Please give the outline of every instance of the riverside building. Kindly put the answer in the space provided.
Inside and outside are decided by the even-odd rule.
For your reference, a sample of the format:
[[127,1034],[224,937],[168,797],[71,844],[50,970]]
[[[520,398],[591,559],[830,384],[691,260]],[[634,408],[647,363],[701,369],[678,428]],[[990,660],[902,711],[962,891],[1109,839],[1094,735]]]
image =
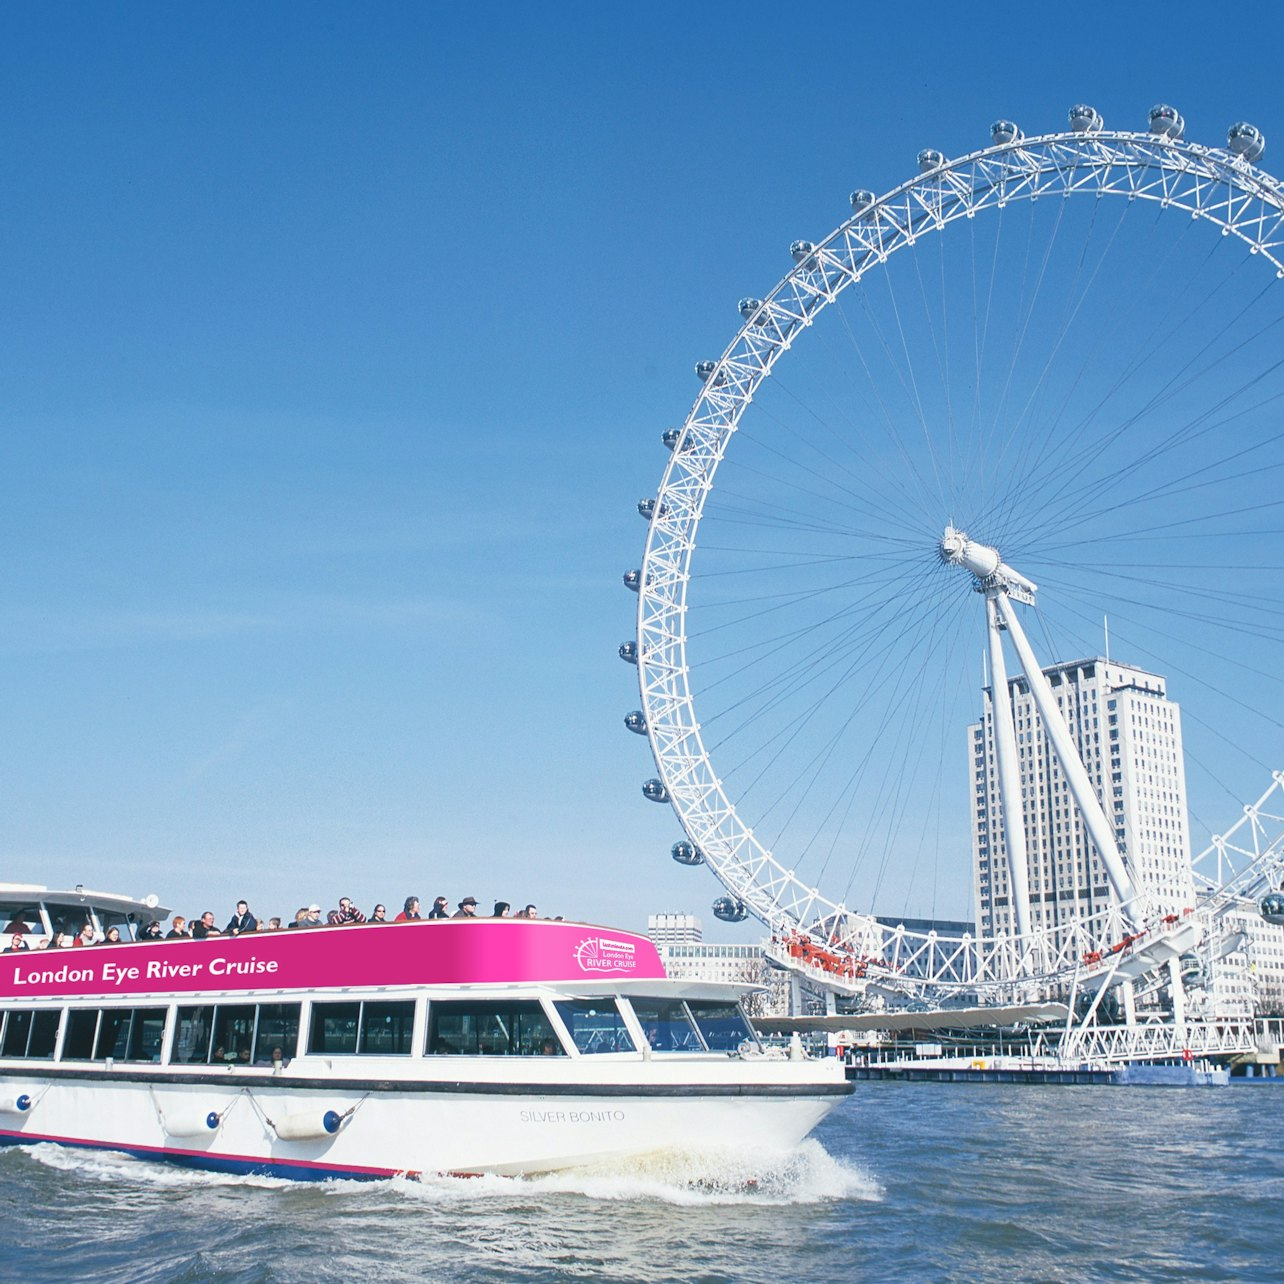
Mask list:
[[[1179,705],[1167,699],[1165,678],[1132,666],[1096,656],[1043,669],[1108,819],[1113,823],[1120,855],[1138,888],[1147,892],[1162,913],[1179,913],[1194,905]],[[1081,922],[1105,911],[1113,898],[1105,867],[1088,835],[1023,676],[1009,680],[1028,856],[1029,894],[1032,926],[1048,930],[1056,947],[1068,942]],[[1015,923],[1008,860],[1004,841],[995,749],[992,687],[983,689],[983,719],[969,728],[974,888],[981,936],[994,939],[1015,933]],[[1083,939],[1086,949],[1106,943]]]
[[654,944],[670,979],[706,983],[729,983],[764,987],[761,992],[745,997],[746,1010],[753,1016],[789,1015],[791,1011],[790,976],[769,965],[761,945],[749,943],[716,943],[703,941],[701,921],[697,916],[679,913],[662,913],[648,916],[648,935]]

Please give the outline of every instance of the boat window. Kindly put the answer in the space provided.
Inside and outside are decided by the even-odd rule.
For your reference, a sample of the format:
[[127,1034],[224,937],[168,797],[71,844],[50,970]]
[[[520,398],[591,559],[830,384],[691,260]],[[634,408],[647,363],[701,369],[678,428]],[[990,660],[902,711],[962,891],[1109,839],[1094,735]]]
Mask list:
[[630,1002],[651,1048],[656,1051],[704,1051],[704,1043],[692,1022],[685,1003],[681,1001],[643,998],[631,998]]
[[183,1007],[178,1008],[176,1029],[171,1054],[171,1062],[187,1064],[208,1062],[215,1010],[212,1005],[197,1006]]
[[101,1014],[93,1059],[99,1060],[109,1058],[125,1059],[130,1025],[131,1011],[127,1009],[104,1009]]
[[0,923],[4,924],[2,931],[7,946],[9,937],[16,933],[43,935],[44,929],[38,903],[30,901],[14,900],[0,901]]
[[101,931],[105,934],[108,929],[113,926],[119,928],[122,941],[131,941],[135,939],[135,926],[132,914],[116,910],[106,910],[95,907],[94,911],[98,918]]
[[757,1040],[738,1003],[706,1002],[690,1001],[688,1007],[709,1049],[713,1051],[734,1051],[746,1041],[756,1044]]
[[32,1012],[28,1010],[18,1010],[2,1014],[4,1022],[3,1038],[0,1042],[0,1055],[7,1057],[20,1057],[25,1056],[30,1030]]
[[357,1002],[336,1003],[314,1003],[312,1010],[309,1049],[311,1054],[356,1054],[361,1004]]
[[415,1012],[415,1000],[368,1002],[363,1005],[359,1050],[363,1054],[386,1055],[410,1055],[412,1048],[412,1037]]
[[407,1055],[411,1053],[415,1006],[414,1000],[389,1001],[313,1003],[309,1044],[309,1053],[323,1055]]
[[135,1010],[125,1059],[132,1062],[160,1062],[167,1011],[163,1008]]
[[592,1054],[635,1051],[634,1042],[613,999],[565,1000],[555,1002],[555,1008],[567,1028],[578,1051],[583,1054]]
[[225,1063],[249,1065],[252,1060],[253,1039],[256,1009],[254,1005],[217,1005],[216,1010],[213,1038],[213,1049],[210,1059],[213,1064]]
[[92,1058],[99,1013],[97,1009],[74,1009],[69,1012],[67,1030],[62,1051],[62,1059],[75,1060],[88,1060]]
[[35,1010],[23,1009],[9,1011],[7,1015],[0,1013],[0,1017],[3,1021],[3,1037],[0,1043],[0,1055],[5,1057],[53,1058],[61,1014],[58,1010]]
[[33,1058],[53,1059],[62,1015],[60,1010],[44,1010],[35,1012],[26,1056]]
[[256,1064],[270,1064],[277,1058],[273,1055],[279,1048],[282,1059],[288,1061],[297,1055],[301,1004],[267,1004],[259,1005],[254,1059]]
[[435,1001],[430,1004],[430,1024],[427,1047],[428,1055],[566,1055],[563,1048],[540,1004],[535,1001]]

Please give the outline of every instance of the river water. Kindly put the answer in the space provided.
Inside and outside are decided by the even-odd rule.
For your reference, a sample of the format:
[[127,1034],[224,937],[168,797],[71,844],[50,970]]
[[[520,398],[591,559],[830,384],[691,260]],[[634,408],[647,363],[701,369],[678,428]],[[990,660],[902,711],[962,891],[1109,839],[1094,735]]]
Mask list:
[[747,1147],[693,1156],[664,1156],[597,1171],[530,1180],[491,1178],[312,1184],[212,1176],[109,1154],[38,1146],[0,1150],[0,1279],[92,1277],[99,1281],[250,1281],[424,1279],[506,1281],[580,1279],[707,1281],[962,1280],[1225,1280],[1284,1279],[1284,1084],[1204,1089],[911,1084],[865,1083],[794,1153],[769,1156]]

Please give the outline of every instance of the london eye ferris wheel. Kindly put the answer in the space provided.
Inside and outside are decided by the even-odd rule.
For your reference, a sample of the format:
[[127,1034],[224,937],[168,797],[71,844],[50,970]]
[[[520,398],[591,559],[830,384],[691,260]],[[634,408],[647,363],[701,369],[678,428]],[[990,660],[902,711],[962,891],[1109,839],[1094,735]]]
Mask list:
[[[1274,816],[1284,725],[1279,649],[1284,631],[1284,187],[1257,166],[1266,141],[1252,124],[1233,125],[1222,148],[1188,142],[1177,111],[1154,107],[1146,131],[1108,130],[1092,107],[1075,106],[1064,131],[1026,138],[1012,121],[996,122],[989,146],[952,160],[925,149],[914,176],[883,194],[853,190],[850,216],[824,238],[791,243],[792,267],[769,293],[739,300],[740,326],[721,356],[696,365],[701,389],[683,424],[663,435],[670,454],[655,496],[638,505],[648,527],[643,560],[624,580],[638,595],[637,630],[620,655],[637,666],[641,704],[624,722],[649,742],[657,770],[643,794],[672,808],[684,834],[672,851],[679,863],[707,866],[724,885],[719,917],[757,916],[774,935],[815,934],[895,981],[897,950],[934,989],[1004,987],[1017,978],[1056,979],[1083,965],[1083,943],[1123,935],[1138,974],[1185,950],[1205,926],[1160,920],[1117,843],[1113,819],[1038,677],[1046,665],[1107,654],[1165,677],[1182,713],[1190,829],[1197,837],[1194,882],[1204,907],[1278,892],[1284,822]],[[1009,671],[1025,675],[1049,749],[1071,786],[1065,831],[1087,834],[1111,884],[1111,910],[1070,942],[1052,946],[1029,905],[1050,894],[1021,853],[1023,728],[1006,704]],[[992,695],[1013,913],[1009,931],[947,939],[891,925],[898,918],[962,918],[974,893],[971,727],[981,719],[983,686]]]

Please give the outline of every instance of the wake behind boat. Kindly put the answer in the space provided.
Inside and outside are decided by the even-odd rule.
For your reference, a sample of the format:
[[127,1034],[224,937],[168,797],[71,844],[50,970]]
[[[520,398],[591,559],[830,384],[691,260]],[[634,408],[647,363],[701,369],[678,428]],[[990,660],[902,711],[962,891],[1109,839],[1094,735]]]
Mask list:
[[[0,955],[0,1144],[47,1142],[106,1148],[223,1171],[267,1173],[305,1179],[432,1173],[530,1174],[667,1149],[715,1146],[746,1137],[783,1149],[800,1141],[851,1087],[836,1060],[793,1059],[762,1049],[739,1003],[747,987],[671,981],[648,938],[588,924],[503,919],[426,921],[71,949],[32,949]],[[29,942],[45,941],[70,907],[93,922],[110,912],[127,924],[152,918],[156,908],[142,901],[27,889]]]

